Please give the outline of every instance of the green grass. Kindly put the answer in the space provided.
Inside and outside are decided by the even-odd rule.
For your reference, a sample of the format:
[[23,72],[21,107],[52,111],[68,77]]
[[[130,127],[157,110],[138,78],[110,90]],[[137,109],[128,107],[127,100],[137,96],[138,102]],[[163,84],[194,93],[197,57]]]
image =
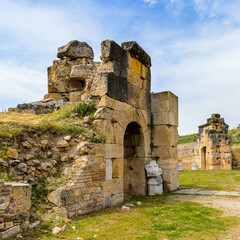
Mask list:
[[178,140],[178,144],[191,143],[195,140],[197,135],[195,134],[191,134],[189,135],[179,136]]
[[188,170],[190,171],[183,171],[179,172],[179,179],[180,185],[181,187],[192,188],[199,188],[209,190],[235,191],[240,191],[240,170],[213,170],[215,171],[207,170],[192,171]]
[[[236,136],[238,137],[232,137],[232,143],[235,145],[240,145],[240,136]],[[240,130],[240,129],[232,129],[234,130],[229,130],[228,132],[231,136],[237,132],[239,132]],[[235,141],[236,138],[238,141]]]
[[[190,240],[211,239],[222,239],[226,231],[240,224],[240,219],[235,217],[222,217],[222,211],[211,208],[205,207],[199,203],[187,202],[174,202],[168,203],[168,195],[166,195],[149,198],[150,197],[132,197],[128,202],[134,203],[137,201],[143,201],[142,205],[133,209],[132,212],[122,212],[120,208],[108,208],[95,213],[80,217],[79,219],[73,220],[68,224],[68,230],[55,236],[51,235],[51,229],[55,226],[63,227],[64,222],[60,220],[57,225],[51,222],[47,222],[42,228],[32,231],[28,231],[23,239],[35,239],[39,238],[43,240],[63,239],[74,240],[78,237],[81,237],[85,240],[95,239],[112,240],[133,240],[137,239],[141,240],[174,239],[186,239]],[[76,230],[72,230],[72,226],[76,226]]]

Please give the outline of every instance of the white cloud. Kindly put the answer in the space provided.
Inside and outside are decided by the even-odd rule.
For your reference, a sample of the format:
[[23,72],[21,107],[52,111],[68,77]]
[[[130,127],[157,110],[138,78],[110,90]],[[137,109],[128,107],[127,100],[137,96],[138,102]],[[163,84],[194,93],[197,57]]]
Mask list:
[[[31,102],[43,99],[44,94],[47,92],[47,74],[28,68],[28,67],[16,65],[15,63],[10,62],[6,62],[0,61],[0,86],[1,84],[0,93],[0,97],[1,107],[10,107],[8,102],[12,103],[18,101],[18,103]],[[16,106],[11,106],[14,107]]]
[[[163,51],[159,57],[155,56],[158,60],[158,66],[153,66],[152,88],[156,91],[172,90],[179,98],[179,109],[180,125],[179,129],[181,134],[185,134],[198,131],[197,126],[206,122],[206,118],[210,117],[212,113],[217,112],[221,114],[226,120],[230,127],[235,127],[240,121],[240,116],[237,110],[240,100],[240,96],[239,92],[240,86],[240,70],[239,66],[240,60],[240,30],[233,30],[235,31],[224,33],[216,33],[209,36],[204,36],[192,39],[187,39],[173,43],[161,50]],[[177,57],[176,62],[168,61],[175,56]],[[168,80],[165,84],[161,84],[161,79]],[[170,54],[169,59],[163,57]]]
[[153,5],[157,3],[159,1],[157,0],[142,0],[145,2],[151,4],[149,5]]

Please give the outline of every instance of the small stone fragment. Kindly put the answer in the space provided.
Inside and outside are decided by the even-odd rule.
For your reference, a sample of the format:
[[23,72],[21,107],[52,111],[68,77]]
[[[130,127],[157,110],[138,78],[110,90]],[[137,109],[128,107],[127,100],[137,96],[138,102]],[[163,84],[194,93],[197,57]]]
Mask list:
[[34,157],[34,155],[32,154],[27,154],[26,153],[25,158],[27,161],[33,159]]
[[31,148],[32,147],[30,143],[27,141],[23,142],[22,141],[22,145],[27,148]]
[[122,206],[121,210],[124,212],[131,212],[131,208],[130,207]]
[[63,231],[66,231],[67,230],[67,226],[65,224],[62,228]]
[[65,140],[61,140],[57,142],[57,147],[60,148],[65,148],[69,147],[69,143]]
[[133,204],[125,204],[125,206],[131,208],[135,208],[135,205]]
[[142,204],[142,202],[138,201],[137,204],[137,206],[141,206]]
[[64,231],[62,229],[58,227],[54,227],[52,230],[52,232],[54,235],[60,233]]
[[71,140],[71,135],[66,135],[68,136],[63,137],[64,140],[69,141]]
[[15,168],[18,170],[22,172],[27,173],[28,169],[26,164],[25,163],[21,163]]
[[65,223],[69,223],[70,221],[70,219],[66,218],[65,221]]

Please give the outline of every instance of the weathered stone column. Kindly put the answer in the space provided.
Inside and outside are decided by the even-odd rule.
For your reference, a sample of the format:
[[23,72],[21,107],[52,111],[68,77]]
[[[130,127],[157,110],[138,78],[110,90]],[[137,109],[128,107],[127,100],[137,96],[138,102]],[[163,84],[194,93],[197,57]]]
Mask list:
[[152,151],[152,157],[157,160],[159,166],[163,171],[164,191],[172,191],[176,190],[179,186],[177,162],[177,157],[178,125],[178,99],[175,95],[168,91],[167,92],[155,93],[151,94],[151,101],[152,123],[152,137],[151,141]]

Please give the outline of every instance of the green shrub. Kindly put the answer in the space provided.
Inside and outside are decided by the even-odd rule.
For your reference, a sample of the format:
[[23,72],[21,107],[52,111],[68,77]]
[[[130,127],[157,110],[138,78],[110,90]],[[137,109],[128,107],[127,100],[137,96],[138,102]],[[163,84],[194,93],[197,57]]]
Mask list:
[[93,103],[80,102],[76,104],[73,110],[77,113],[79,117],[85,117],[83,116],[93,115],[95,113],[96,109],[95,104]]
[[43,177],[39,178],[38,179],[38,185],[32,187],[32,194],[36,199],[40,201],[44,201],[46,198],[48,194],[47,186],[47,182],[45,178]]

